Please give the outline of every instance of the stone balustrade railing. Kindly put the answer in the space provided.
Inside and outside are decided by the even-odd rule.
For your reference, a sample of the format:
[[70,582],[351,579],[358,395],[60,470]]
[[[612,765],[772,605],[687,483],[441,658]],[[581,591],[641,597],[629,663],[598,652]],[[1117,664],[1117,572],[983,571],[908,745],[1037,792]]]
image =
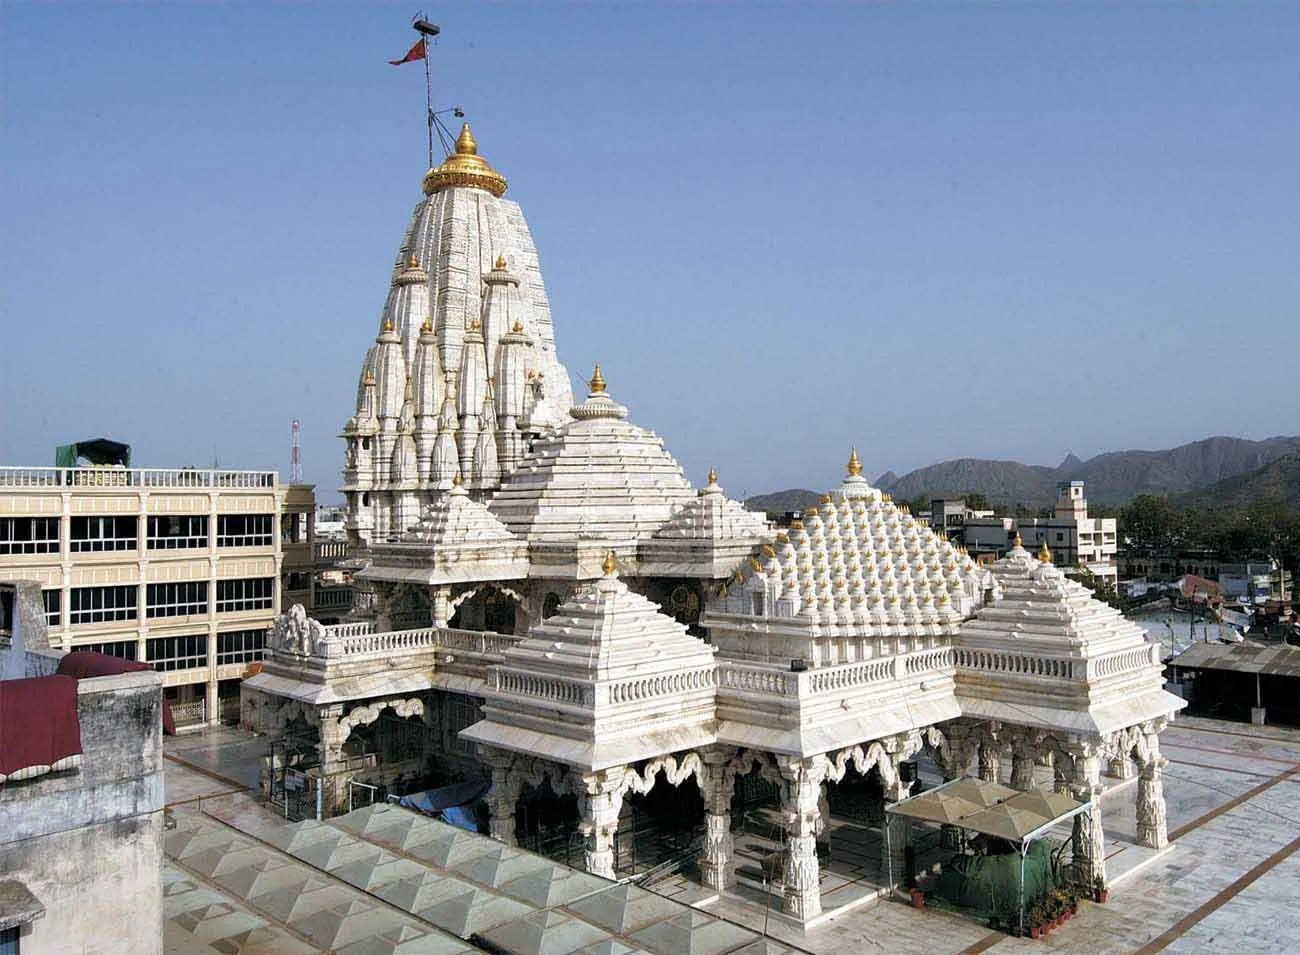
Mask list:
[[315,540],[313,544],[313,559],[318,562],[337,560],[342,560],[349,557],[350,545],[347,541],[325,540]]
[[1087,660],[1086,675],[1090,678],[1099,678],[1148,669],[1153,666],[1161,666],[1161,647],[1157,644],[1148,644],[1143,646],[1117,651]]
[[332,638],[326,644],[328,657],[354,657],[379,654],[390,655],[413,651],[422,651],[439,646],[439,630],[434,627],[421,629],[362,633],[344,637]]
[[579,705],[590,701],[589,693],[590,687],[584,683],[559,677],[543,676],[515,671],[497,669],[492,671],[492,684],[494,689],[500,692],[530,697],[556,704]]
[[278,484],[278,474],[274,471],[229,471],[206,469],[153,469],[102,467],[67,468],[53,467],[20,467],[0,466],[0,487],[88,487],[122,488],[127,487],[152,488],[275,488]]
[[334,587],[316,587],[312,594],[313,608],[323,610],[333,610],[346,609],[352,606],[354,593],[353,588],[346,586],[336,586]]
[[717,678],[719,687],[744,692],[752,692],[793,698],[798,695],[798,673],[763,667],[750,666],[724,661],[719,661]]
[[831,669],[815,670],[808,673],[808,684],[810,690],[813,694],[848,689],[853,687],[892,679],[895,671],[895,658],[881,658],[869,661]]
[[714,687],[716,683],[716,667],[710,666],[675,673],[629,679],[599,688],[597,700],[615,704],[634,703],[687,692]]
[[337,638],[346,638],[374,632],[374,623],[367,621],[325,626],[324,629],[327,636],[332,639]]
[[953,654],[957,668],[1048,678],[1074,679],[1081,670],[1075,670],[1083,661],[1079,660],[1037,656],[1029,654],[968,648],[955,648]]
[[451,652],[464,652],[500,656],[508,649],[525,638],[520,635],[502,634],[490,631],[475,631],[451,628],[441,628],[439,646]]

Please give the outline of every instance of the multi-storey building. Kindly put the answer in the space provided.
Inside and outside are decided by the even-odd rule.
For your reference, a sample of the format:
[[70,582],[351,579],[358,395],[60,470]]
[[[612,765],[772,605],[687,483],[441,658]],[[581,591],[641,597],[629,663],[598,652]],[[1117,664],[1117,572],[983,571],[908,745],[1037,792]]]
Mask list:
[[[265,632],[281,606],[283,551],[281,511],[295,490],[280,484],[276,472],[86,467],[0,467],[0,567],[7,579],[36,581],[41,588],[52,647],[89,650],[148,663],[162,673],[166,692],[180,723],[214,722],[237,713],[239,682],[252,662],[261,660]],[[305,536],[314,506],[309,504],[303,526]]]
[[1026,548],[1037,550],[1045,545],[1057,565],[1069,568],[1079,567],[1113,586],[1118,581],[1117,552],[1117,523],[1115,518],[1090,518],[1082,480],[1058,483],[1058,496],[1052,518],[1035,518],[965,517],[961,539],[971,553],[977,556],[1000,557],[1010,549],[1018,533]]

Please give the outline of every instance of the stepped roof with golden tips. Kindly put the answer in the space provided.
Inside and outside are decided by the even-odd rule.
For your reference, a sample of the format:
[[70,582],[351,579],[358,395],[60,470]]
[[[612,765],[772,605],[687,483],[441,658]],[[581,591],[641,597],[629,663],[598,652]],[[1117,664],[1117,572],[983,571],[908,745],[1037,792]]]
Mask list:
[[454,152],[437,167],[429,171],[424,178],[423,188],[426,195],[431,195],[443,188],[457,186],[482,189],[499,198],[507,191],[506,179],[477,154],[477,144],[471,132],[469,124],[465,123],[455,143]]

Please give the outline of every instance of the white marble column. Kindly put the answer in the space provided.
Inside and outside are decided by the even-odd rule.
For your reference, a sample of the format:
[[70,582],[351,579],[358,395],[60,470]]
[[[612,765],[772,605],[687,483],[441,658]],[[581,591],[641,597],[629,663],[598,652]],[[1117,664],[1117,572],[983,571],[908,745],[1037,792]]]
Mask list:
[[[1084,884],[1090,884],[1099,878],[1105,884],[1105,861],[1104,834],[1101,811],[1100,758],[1095,749],[1087,747],[1074,755],[1073,783],[1070,788],[1074,798],[1084,801],[1092,800],[1092,810],[1074,817],[1072,848]],[[1058,763],[1063,762],[1058,755]]]
[[893,758],[893,772],[885,782],[884,793],[885,809],[883,827],[888,829],[888,836],[882,845],[882,852],[887,853],[887,858],[883,860],[886,864],[886,871],[892,874],[893,884],[904,885],[906,874],[906,847],[908,825],[905,820],[898,821],[888,810],[889,806],[897,803],[910,795],[911,784],[902,781],[899,772],[899,764],[903,760],[896,754]]
[[485,747],[480,747],[480,758],[489,768],[491,775],[491,786],[485,798],[489,809],[489,833],[491,838],[510,846],[516,845],[516,821],[515,814],[521,782],[511,773],[514,757],[506,752]]
[[1012,743],[1012,764],[1010,784],[1012,788],[1022,791],[1033,789],[1036,763],[1035,749],[1027,743]]
[[803,921],[813,918],[821,913],[819,864],[816,851],[816,835],[820,818],[819,804],[826,767],[824,757],[805,758],[778,756],[778,764],[784,781],[782,807],[787,833],[786,843],[785,888],[783,911],[791,917]]
[[981,780],[996,783],[1000,782],[1001,764],[1000,746],[992,741],[986,740],[980,744],[978,753],[979,759],[978,775]]
[[342,770],[343,748],[348,734],[341,725],[343,714],[341,704],[332,704],[317,709],[318,726],[321,785],[326,787],[324,801],[327,814],[343,810],[346,804],[346,785],[337,774]]
[[729,888],[734,876],[734,844],[731,834],[731,803],[734,787],[734,779],[728,780],[726,769],[727,763],[734,753],[730,750],[712,749],[701,754],[705,769],[699,778],[705,809],[705,837],[699,864],[704,885],[719,891]]
[[586,869],[589,873],[611,879],[616,879],[614,844],[623,798],[623,792],[620,785],[626,767],[611,769],[582,776],[579,797],[580,821],[579,828],[586,841]]
[[1168,845],[1167,815],[1164,797],[1161,771],[1165,761],[1158,748],[1158,736],[1153,732],[1147,734],[1148,757],[1140,768],[1137,793],[1137,817],[1136,834],[1138,843],[1149,848],[1161,849]]
[[452,614],[450,605],[451,599],[451,588],[447,586],[432,587],[430,595],[431,601],[432,626],[436,628],[444,628],[448,626],[448,622]]

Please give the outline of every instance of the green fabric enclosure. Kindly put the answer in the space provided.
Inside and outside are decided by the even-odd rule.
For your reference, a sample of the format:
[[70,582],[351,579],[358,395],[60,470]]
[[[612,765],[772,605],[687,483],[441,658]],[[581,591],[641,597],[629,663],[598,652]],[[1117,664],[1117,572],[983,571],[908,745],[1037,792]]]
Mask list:
[[[968,909],[981,918],[997,917],[1014,923],[1018,918],[1020,909],[1020,855],[1017,851],[998,855],[979,855],[957,856],[945,865],[931,893],[939,902]],[[1052,862],[1055,847],[1050,840],[1041,839],[1028,845],[1024,866],[1024,896],[1026,908],[1058,885]]]
[[56,447],[56,467],[72,468],[78,466],[79,459],[84,458],[96,465],[119,465],[123,467],[130,467],[130,446],[122,443],[103,438],[97,438]]

